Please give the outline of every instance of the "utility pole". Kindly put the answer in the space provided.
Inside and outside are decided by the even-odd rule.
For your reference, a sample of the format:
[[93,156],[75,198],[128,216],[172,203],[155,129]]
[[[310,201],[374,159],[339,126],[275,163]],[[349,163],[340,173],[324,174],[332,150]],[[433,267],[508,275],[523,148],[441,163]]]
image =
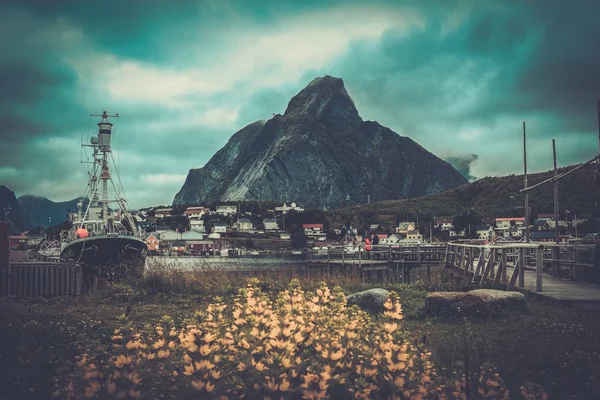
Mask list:
[[[558,217],[558,180],[554,180],[553,185],[554,183],[554,211],[555,233],[555,241],[557,244],[561,241],[559,240]],[[555,144],[555,139],[552,139],[553,156],[554,176],[555,178],[557,175],[556,151]]]
[[[524,171],[524,189],[527,189],[528,185],[527,170],[527,162],[526,139],[526,124],[523,120],[523,137]],[[530,243],[529,234],[529,222],[530,218],[529,211],[529,198],[528,191],[525,191],[525,233],[526,243]]]

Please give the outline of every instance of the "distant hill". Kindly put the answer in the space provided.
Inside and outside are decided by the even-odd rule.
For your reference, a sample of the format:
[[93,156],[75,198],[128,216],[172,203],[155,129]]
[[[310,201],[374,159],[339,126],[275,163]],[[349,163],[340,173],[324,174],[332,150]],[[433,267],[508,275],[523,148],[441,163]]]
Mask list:
[[[418,214],[421,220],[430,220],[434,216],[445,216],[464,215],[468,212],[482,219],[501,217],[524,217],[524,194],[519,192],[523,187],[524,182],[523,175],[508,175],[510,176],[484,178],[468,184],[433,195],[411,199],[387,201],[351,206],[327,212],[333,227],[351,221],[357,225],[364,223],[380,223],[389,225],[396,224],[398,220],[415,219]],[[574,213],[592,213],[600,202],[600,188],[595,179],[596,165],[589,165],[575,172],[559,181],[559,208],[562,216],[566,209]],[[553,184],[545,184],[531,191],[529,198],[531,213],[553,213]],[[553,176],[553,171],[528,175],[529,187]],[[575,166],[559,168],[559,174],[567,171]]]
[[[44,197],[39,197],[31,195],[21,195],[18,199],[25,220],[34,226],[41,226],[46,227],[56,225],[61,223],[68,219],[67,215],[68,211],[66,210],[76,210],[79,198],[63,202],[54,202]],[[87,204],[85,200],[83,204]]]
[[11,233],[18,233],[28,228],[29,224],[24,216],[18,201],[14,193],[4,185],[0,185],[0,221],[4,222],[7,217],[10,227]]

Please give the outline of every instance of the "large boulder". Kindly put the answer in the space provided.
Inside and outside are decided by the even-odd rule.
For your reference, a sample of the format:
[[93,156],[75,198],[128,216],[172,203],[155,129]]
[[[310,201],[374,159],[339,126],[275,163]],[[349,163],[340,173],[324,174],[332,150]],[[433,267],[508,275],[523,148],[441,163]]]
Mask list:
[[513,308],[522,308],[525,304],[525,297],[522,293],[516,292],[487,289],[478,289],[467,292],[433,292],[428,294],[425,300],[425,310],[432,313],[447,313],[478,314],[487,313],[492,308],[500,309]]
[[375,288],[352,294],[347,296],[347,303],[350,305],[357,305],[361,308],[366,310],[378,312],[384,312],[384,305],[390,293],[388,290],[381,288]]

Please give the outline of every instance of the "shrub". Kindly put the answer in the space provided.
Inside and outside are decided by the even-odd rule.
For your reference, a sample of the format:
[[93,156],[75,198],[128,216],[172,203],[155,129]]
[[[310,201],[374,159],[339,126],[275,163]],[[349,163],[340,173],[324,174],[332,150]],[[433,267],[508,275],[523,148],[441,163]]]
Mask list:
[[[393,291],[386,303],[383,315],[372,316],[355,306],[348,307],[344,295],[339,287],[330,288],[322,282],[314,292],[303,292],[297,280],[292,280],[287,288],[272,299],[261,291],[258,280],[252,280],[245,288],[241,289],[229,305],[219,297],[179,327],[166,315],[157,325],[135,330],[125,316],[121,316],[119,326],[114,332],[110,347],[91,342],[83,346],[75,368],[56,382],[55,397],[68,398],[221,398],[300,398],[315,399],[327,397],[380,398],[462,398],[466,387],[464,378],[451,382],[439,377],[427,351],[423,346],[408,341],[400,327],[402,308],[398,297]],[[492,368],[487,368],[476,377],[470,376],[470,384],[476,383],[476,393],[486,398],[507,398],[508,392],[499,376]]]

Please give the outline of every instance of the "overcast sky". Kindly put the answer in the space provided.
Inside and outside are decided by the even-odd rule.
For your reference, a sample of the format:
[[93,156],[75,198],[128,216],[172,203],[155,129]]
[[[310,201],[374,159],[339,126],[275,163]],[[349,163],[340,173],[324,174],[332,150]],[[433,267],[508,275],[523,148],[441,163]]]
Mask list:
[[16,0],[0,6],[0,158],[0,181],[18,194],[36,194],[59,202],[83,194],[87,180],[87,168],[80,164],[80,137],[88,135],[89,114],[105,111],[122,115],[112,142],[130,207],[169,204],[183,183],[190,168],[201,168],[234,132],[251,123],[284,111],[290,98],[316,77],[328,74],[342,78],[363,119],[375,121],[413,139],[433,153],[450,161],[470,179],[522,172],[522,120],[527,120],[530,171],[540,171],[552,168],[551,138],[556,138],[559,165],[583,162],[599,152],[596,101],[600,96],[600,1],[589,0],[418,1],[268,1],[157,1],[100,1]]

